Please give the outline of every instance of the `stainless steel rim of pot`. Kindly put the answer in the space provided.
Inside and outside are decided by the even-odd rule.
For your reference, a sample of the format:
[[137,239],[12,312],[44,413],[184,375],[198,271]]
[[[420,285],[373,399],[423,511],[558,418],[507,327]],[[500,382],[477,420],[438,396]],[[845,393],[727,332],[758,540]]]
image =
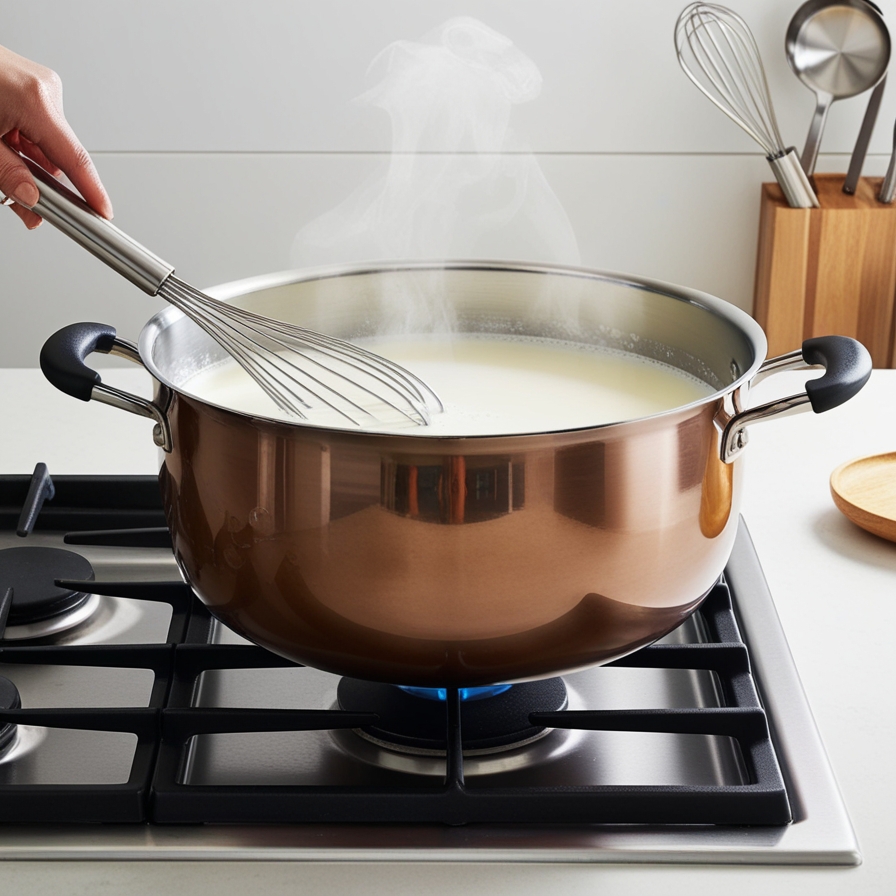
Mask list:
[[[750,316],[732,304],[705,293],[654,280],[590,269],[482,261],[442,261],[335,267],[268,274],[206,290],[216,297],[348,339],[378,335],[378,325],[391,319],[390,297],[397,293],[407,301],[445,301],[459,331],[509,333],[581,342],[640,354],[680,369],[713,386],[713,393],[695,404],[714,401],[747,383],[763,363],[767,345],[764,332]],[[190,396],[189,380],[200,368],[226,359],[223,350],[175,308],[166,308],[149,320],[140,335],[139,348],[143,363],[160,384]],[[246,418],[251,416],[197,397],[202,403]],[[283,418],[255,416],[283,426]],[[359,432],[349,427],[334,427],[334,431]],[[413,438],[429,438],[421,428]],[[534,424],[532,434],[544,432]]]

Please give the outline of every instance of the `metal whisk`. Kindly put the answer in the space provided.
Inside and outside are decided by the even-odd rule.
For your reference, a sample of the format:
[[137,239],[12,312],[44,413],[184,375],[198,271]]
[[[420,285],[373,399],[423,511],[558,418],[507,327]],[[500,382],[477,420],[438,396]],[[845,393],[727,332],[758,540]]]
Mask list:
[[765,153],[773,172],[791,207],[819,207],[818,200],[793,147],[785,148],[780,134],[760,53],[749,27],[736,13],[720,5],[696,2],[686,7],[677,20],[674,33],[677,58],[685,73],[701,92],[758,143]]
[[[159,287],[158,295],[185,313],[227,351],[282,410],[302,418],[315,405],[305,397],[310,396],[355,424],[360,424],[362,418],[377,416],[371,409],[360,404],[361,393],[392,408],[417,424],[429,425],[432,410],[443,410],[439,398],[423,380],[396,363],[352,343],[267,317],[211,298],[171,274]],[[358,396],[357,402],[347,392]]]
[[302,418],[319,403],[326,406],[357,426],[366,418],[376,419],[377,404],[385,405],[418,425],[429,425],[432,413],[444,410],[440,399],[424,381],[398,364],[352,343],[243,309],[208,296],[173,275],[174,268],[91,210],[82,200],[33,163],[25,160],[41,187],[39,201],[33,210],[148,294],[159,296],[182,311],[222,347],[284,412]]

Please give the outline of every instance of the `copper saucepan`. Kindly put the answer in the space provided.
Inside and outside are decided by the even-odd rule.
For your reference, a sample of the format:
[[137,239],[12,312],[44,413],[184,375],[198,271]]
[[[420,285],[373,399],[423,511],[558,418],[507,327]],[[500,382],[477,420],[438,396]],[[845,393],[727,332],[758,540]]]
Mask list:
[[[177,559],[187,580],[216,617],[254,642],[301,663],[353,677],[417,686],[471,686],[544,677],[618,658],[666,634],[697,608],[722,572],[733,544],[743,476],[739,459],[749,423],[801,409],[826,410],[855,395],[870,375],[871,359],[859,342],[835,336],[807,341],[801,350],[767,362],[765,334],[749,316],[721,299],[667,284],[587,270],[480,262],[366,267],[272,275],[223,286],[210,293],[261,313],[350,339],[391,329],[390,296],[440,292],[460,331],[545,336],[623,349],[671,364],[711,385],[714,393],[703,400],[650,417],[575,431],[539,432],[538,408],[533,406],[531,434],[463,438],[381,434],[296,424],[234,412],[190,395],[190,376],[222,357],[220,348],[178,310],[168,307],[145,324],[137,347],[117,338],[112,327],[78,323],[50,337],[41,355],[43,371],[58,388],[86,401],[93,398],[154,419],[155,442],[163,449],[160,481]],[[144,365],[156,381],[151,402],[107,387],[83,362],[92,351],[120,354]],[[746,410],[748,387],[767,372],[820,365],[827,369],[803,393]]]

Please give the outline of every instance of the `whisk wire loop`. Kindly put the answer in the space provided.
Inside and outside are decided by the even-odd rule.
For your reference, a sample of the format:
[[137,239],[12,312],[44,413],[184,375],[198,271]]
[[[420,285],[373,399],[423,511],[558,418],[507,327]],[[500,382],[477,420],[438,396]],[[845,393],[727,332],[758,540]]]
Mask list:
[[222,346],[277,405],[288,414],[304,418],[314,405],[305,398],[312,397],[355,425],[361,425],[364,418],[376,418],[375,410],[358,402],[366,395],[376,403],[385,405],[417,424],[427,424],[431,421],[430,408],[442,410],[441,401],[421,379],[393,362],[359,346],[282,321],[275,321],[243,308],[224,303],[205,295],[172,275],[160,286],[159,295],[182,311]]
[[[370,375],[370,370],[353,361],[349,353],[332,350],[323,342],[310,341],[309,345],[314,353],[309,354],[297,349],[291,341],[285,338],[277,338],[273,333],[282,333],[287,336],[291,335],[287,327],[281,326],[262,328],[244,319],[245,328],[256,335],[254,345],[262,354],[262,359],[268,362],[268,373],[278,371],[298,386],[306,389],[334,410],[340,410],[321,393],[306,384],[309,380],[325,391],[333,389],[325,381],[311,373],[308,369],[290,362],[282,355],[258,340],[265,339],[288,352],[299,351],[306,363],[313,365],[345,383],[383,402],[401,414],[413,420],[414,416],[386,397],[368,388],[356,377],[350,377],[341,372],[337,366],[330,366],[319,359],[321,355],[366,375]],[[372,416],[366,409],[341,393],[341,400],[364,415]],[[230,325],[239,338],[249,338],[235,327]],[[396,389],[401,392],[401,383],[390,375]],[[408,402],[413,404],[417,400],[414,394],[406,395]],[[305,380],[298,380],[297,373],[301,373]],[[303,406],[308,407],[307,403],[302,402]]]
[[[743,19],[723,6],[696,2],[686,7],[679,18],[676,29],[676,49],[679,61],[687,76],[712,102],[741,127],[772,157],[783,152],[782,141],[774,111],[769,99],[768,82],[755,39]],[[694,63],[709,85],[704,84],[693,69]]]
[[237,332],[230,334],[217,317],[208,314],[200,307],[188,309],[184,307],[183,298],[173,289],[168,292],[167,300],[174,306],[186,314],[214,340],[220,344],[254,380],[279,408],[288,414],[302,416],[302,412],[296,408],[293,402],[307,409],[312,407],[292,390],[287,387],[279,391],[274,389],[259,364],[259,356],[243,346]]

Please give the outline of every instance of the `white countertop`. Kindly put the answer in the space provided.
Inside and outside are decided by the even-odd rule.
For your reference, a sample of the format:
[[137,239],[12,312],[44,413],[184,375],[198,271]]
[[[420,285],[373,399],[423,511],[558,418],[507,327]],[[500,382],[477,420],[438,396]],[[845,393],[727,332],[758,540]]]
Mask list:
[[[559,893],[563,896],[662,893],[669,896],[724,892],[728,896],[764,891],[774,894],[886,894],[896,886],[893,805],[896,800],[896,768],[890,757],[896,740],[896,678],[886,658],[894,652],[889,640],[896,628],[896,546],[858,530],[835,510],[828,491],[829,473],[842,462],[859,456],[896,450],[896,371],[875,371],[867,387],[847,405],[821,416],[806,414],[752,426],[745,464],[748,484],[742,510],[754,540],[798,668],[860,842],[865,864],[854,869],[756,867],[375,863],[214,863],[8,862],[0,871],[6,892],[126,892],[131,896],[169,891],[186,894],[213,891],[220,896],[255,890],[269,896],[280,893],[445,894],[488,892],[496,896]],[[46,461],[52,473],[155,473],[158,464],[149,421],[93,403],[85,404],[57,393],[36,370],[0,370],[0,405],[3,421],[0,472],[29,474],[37,461]],[[801,376],[783,373],[763,383],[755,398],[800,392]],[[129,369],[104,372],[104,379],[123,388],[146,390],[148,379],[142,371]]]

